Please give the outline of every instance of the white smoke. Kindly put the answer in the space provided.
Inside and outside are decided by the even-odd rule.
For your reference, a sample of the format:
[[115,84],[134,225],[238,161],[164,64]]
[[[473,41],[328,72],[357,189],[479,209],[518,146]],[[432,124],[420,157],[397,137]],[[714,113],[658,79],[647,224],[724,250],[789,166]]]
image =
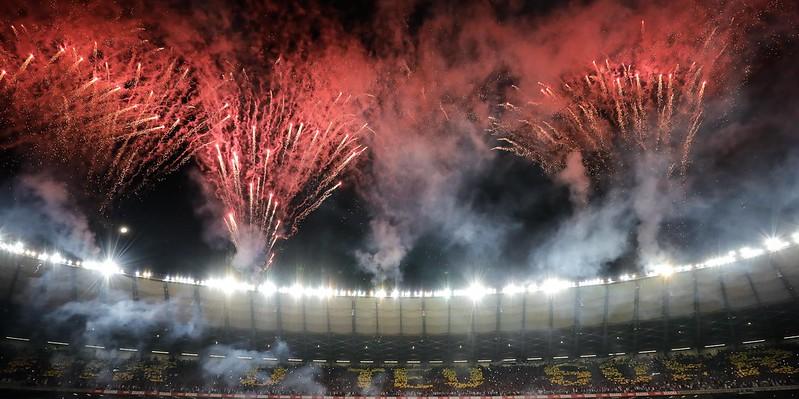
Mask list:
[[96,243],[96,238],[90,227],[88,218],[80,211],[75,199],[64,182],[58,180],[46,173],[20,175],[15,179],[14,191],[16,196],[14,204],[0,212],[4,226],[18,235],[33,238],[41,238],[46,240],[55,247],[80,257],[91,258],[97,256],[100,251]]
[[533,251],[531,258],[532,264],[543,270],[563,278],[577,279],[595,276],[603,263],[615,260],[628,249],[628,236],[634,221],[627,201],[612,194],[604,203],[589,206],[577,210],[575,214],[561,223],[557,231],[542,245]]
[[571,202],[576,206],[583,207],[588,203],[588,196],[590,192],[590,180],[586,173],[586,170],[583,161],[582,154],[578,151],[574,151],[568,154],[566,162],[566,167],[555,176],[556,182],[566,185],[569,189]]

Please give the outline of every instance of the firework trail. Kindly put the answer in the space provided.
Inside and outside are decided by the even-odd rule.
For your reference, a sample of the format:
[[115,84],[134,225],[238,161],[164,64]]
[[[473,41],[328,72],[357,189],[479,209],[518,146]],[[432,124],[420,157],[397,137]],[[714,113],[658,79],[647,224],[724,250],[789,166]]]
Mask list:
[[[491,131],[502,144],[495,149],[511,152],[536,162],[549,172],[554,173],[564,168],[569,154],[580,153],[589,172],[594,175],[610,172],[626,163],[630,155],[659,154],[668,159],[666,177],[676,173],[684,174],[689,164],[690,152],[703,115],[703,98],[706,86],[701,65],[693,64],[684,68],[678,65],[668,70],[643,73],[633,65],[615,64],[606,61],[601,64],[594,63],[591,71],[579,77],[563,81],[557,88],[539,82],[544,101],[558,109],[552,116],[543,118],[529,117],[507,124],[494,119]],[[513,113],[518,113],[520,108],[506,102],[502,107]]]
[[193,100],[194,84],[189,66],[163,48],[157,47],[139,37],[141,30],[96,32],[86,33],[82,25],[64,31],[53,28],[30,28],[22,24],[13,26],[0,37],[0,87],[14,127],[3,138],[3,147],[30,146],[31,154],[38,160],[70,167],[87,188],[104,196],[101,208],[109,205],[117,196],[140,189],[152,180],[174,170],[189,158],[196,116]]
[[202,148],[198,153],[198,160],[204,176],[225,208],[224,223],[237,250],[254,242],[260,243],[259,251],[264,259],[263,268],[269,267],[273,261],[276,242],[295,233],[300,222],[323,203],[341,184],[339,177],[367,148],[360,143],[360,137],[369,128],[346,110],[350,101],[343,93],[328,97],[308,79],[306,74],[278,61],[270,78],[271,84],[258,88],[245,76],[240,83],[228,75],[219,87],[204,93],[203,104],[211,114],[208,132]]

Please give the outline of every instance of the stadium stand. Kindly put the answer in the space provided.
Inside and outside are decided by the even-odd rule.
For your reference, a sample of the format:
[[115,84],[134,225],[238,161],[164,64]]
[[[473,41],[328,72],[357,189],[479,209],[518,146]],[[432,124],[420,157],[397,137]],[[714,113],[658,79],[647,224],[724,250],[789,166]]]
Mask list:
[[225,359],[185,359],[169,355],[125,355],[106,350],[80,350],[76,352],[44,346],[32,351],[35,343],[6,343],[2,345],[3,354],[0,360],[0,381],[5,388],[45,387],[92,392],[112,392],[134,396],[134,392],[160,392],[172,395],[191,393],[357,396],[496,396],[564,394],[594,394],[636,392],[656,395],[739,391],[749,389],[794,389],[799,383],[799,357],[795,346],[772,347],[762,346],[737,350],[723,350],[701,355],[694,354],[621,356],[602,359],[581,359],[510,364],[467,364],[432,366],[342,366],[307,364],[289,366],[250,358],[232,367]]
[[13,397],[114,396],[181,397],[399,396],[562,397],[673,397],[690,396],[721,397],[743,393],[764,397],[791,397],[799,391],[799,320],[796,316],[799,248],[793,247],[767,256],[668,275],[570,287],[556,291],[487,294],[478,298],[333,296],[319,297],[276,292],[269,295],[251,291],[222,292],[209,287],[124,274],[103,275],[93,271],[0,254],[0,311],[5,322],[0,328],[0,388]]

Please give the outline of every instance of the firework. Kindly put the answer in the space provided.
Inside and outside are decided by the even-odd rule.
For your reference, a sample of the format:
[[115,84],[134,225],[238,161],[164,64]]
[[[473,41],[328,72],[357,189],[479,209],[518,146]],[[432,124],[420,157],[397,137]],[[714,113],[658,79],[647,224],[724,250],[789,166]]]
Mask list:
[[211,113],[208,132],[203,149],[197,153],[201,170],[225,209],[224,223],[237,250],[256,241],[261,243],[266,268],[273,262],[276,242],[295,233],[300,222],[323,203],[341,184],[339,177],[367,148],[358,139],[369,128],[347,111],[349,100],[344,94],[328,96],[305,75],[285,63],[278,63],[270,77],[271,83],[261,88],[253,88],[253,83],[244,77],[240,83],[228,76],[221,86],[204,94],[204,105]]
[[[511,152],[530,159],[553,173],[563,168],[569,153],[580,152],[588,169],[595,173],[623,165],[631,154],[659,154],[668,160],[666,174],[685,173],[689,163],[691,149],[703,116],[703,98],[706,86],[701,66],[694,64],[682,69],[679,65],[666,71],[643,74],[632,65],[614,65],[607,61],[601,65],[594,63],[591,71],[580,77],[564,81],[557,87],[539,83],[541,93],[546,101],[558,108],[550,117],[521,119],[511,126],[495,121],[492,131],[503,144],[495,148]],[[519,110],[511,104],[504,104],[511,113]]]
[[141,30],[121,32],[87,33],[83,27],[65,31],[53,28],[28,28],[24,25],[15,25],[2,38],[0,54],[0,84],[14,127],[2,138],[5,147],[29,146],[33,155],[42,161],[78,167],[72,169],[87,188],[104,196],[103,206],[108,205],[115,196],[144,187],[149,181],[173,170],[189,158],[196,107],[192,107],[193,82],[189,66],[163,48],[156,47],[139,37]]

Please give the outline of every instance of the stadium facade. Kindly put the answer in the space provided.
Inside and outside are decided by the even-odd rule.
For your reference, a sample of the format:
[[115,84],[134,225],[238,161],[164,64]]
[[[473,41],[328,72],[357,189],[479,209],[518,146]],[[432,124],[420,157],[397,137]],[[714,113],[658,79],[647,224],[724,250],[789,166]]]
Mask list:
[[[279,292],[267,295],[254,291],[225,292],[200,285],[169,282],[120,274],[107,276],[79,268],[51,264],[4,254],[0,274],[5,320],[21,320],[17,323],[3,323],[4,336],[55,342],[83,340],[82,344],[103,344],[92,340],[92,331],[79,335],[69,329],[31,330],[29,309],[40,315],[53,313],[68,303],[91,305],[123,301],[160,308],[168,305],[170,319],[141,334],[115,334],[114,344],[148,350],[157,347],[176,325],[196,325],[201,332],[169,343],[168,351],[195,353],[212,344],[233,344],[261,351],[270,350],[276,342],[285,343],[290,351],[274,351],[276,361],[336,364],[426,364],[519,362],[629,354],[736,348],[757,343],[776,343],[797,338],[799,325],[796,315],[799,281],[798,249],[794,247],[721,266],[612,283],[565,288],[557,292],[531,292],[486,295],[479,298],[460,297],[396,297],[335,296],[322,298]],[[96,340],[107,339],[97,330]]]

